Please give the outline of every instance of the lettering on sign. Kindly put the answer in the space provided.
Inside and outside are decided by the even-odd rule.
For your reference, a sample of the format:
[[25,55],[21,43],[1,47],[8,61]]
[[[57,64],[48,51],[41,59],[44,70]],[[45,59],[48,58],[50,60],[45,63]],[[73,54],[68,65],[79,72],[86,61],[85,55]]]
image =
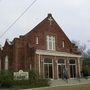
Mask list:
[[29,73],[27,72],[23,72],[23,70],[19,70],[19,72],[14,72],[14,80],[28,80],[29,78]]

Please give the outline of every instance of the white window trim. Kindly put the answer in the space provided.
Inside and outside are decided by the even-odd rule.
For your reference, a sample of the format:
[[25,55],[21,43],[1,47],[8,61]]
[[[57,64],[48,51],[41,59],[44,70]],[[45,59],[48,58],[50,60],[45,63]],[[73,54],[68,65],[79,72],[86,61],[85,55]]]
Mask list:
[[5,56],[5,70],[8,70],[8,56]]
[[[53,58],[51,63],[47,63],[43,62],[43,67],[44,77],[45,79],[45,70],[44,65],[52,65],[52,78],[50,79],[54,79],[54,69],[53,60]],[[44,60],[43,59],[43,61],[44,61]]]
[[39,44],[38,39],[38,37],[36,37],[36,44]]
[[62,42],[62,46],[64,49],[65,45],[65,42],[63,40]]
[[[54,36],[50,36],[48,34],[46,40],[47,38],[47,50],[55,50],[55,37]],[[50,45],[50,38],[51,40],[51,48]]]
[[65,69],[67,69],[66,64],[66,60],[64,58],[64,63],[58,63],[58,59],[57,61],[57,79],[60,80],[59,76],[58,75],[59,74],[58,70],[59,64],[60,66],[64,65],[65,67]]

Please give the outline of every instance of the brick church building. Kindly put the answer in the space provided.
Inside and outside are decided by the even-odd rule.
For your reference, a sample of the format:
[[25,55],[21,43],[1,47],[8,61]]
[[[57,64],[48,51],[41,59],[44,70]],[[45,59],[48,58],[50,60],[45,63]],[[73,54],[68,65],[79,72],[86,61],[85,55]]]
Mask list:
[[56,22],[52,16],[51,14],[47,14],[49,15],[41,22],[28,33],[24,35],[19,37],[20,38],[13,38],[15,39],[11,42],[8,40],[6,40],[4,47],[3,45],[3,50],[1,47],[0,52],[0,70],[13,70],[15,73],[15,71],[24,70],[22,71],[34,70],[34,71],[39,73],[39,75],[40,75],[44,78],[56,79],[60,79],[64,76],[63,75],[64,70],[66,70],[68,74],[69,78],[76,78],[77,76],[81,76],[81,62],[80,60],[81,56],[79,53],[77,48],[69,39],[58,24]]

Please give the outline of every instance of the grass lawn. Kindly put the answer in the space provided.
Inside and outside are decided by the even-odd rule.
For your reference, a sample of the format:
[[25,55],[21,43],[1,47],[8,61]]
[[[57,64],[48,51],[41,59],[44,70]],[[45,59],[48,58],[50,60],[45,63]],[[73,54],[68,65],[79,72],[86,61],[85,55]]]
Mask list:
[[46,88],[42,88],[34,89],[31,90],[90,90],[90,84],[86,84],[84,85],[77,85],[67,86],[63,86],[51,87],[47,88],[49,87]]
[[11,88],[5,89],[7,88],[1,89],[0,87],[0,90],[22,90],[18,88]]
[[[90,90],[90,84],[86,84],[84,85],[78,85],[66,86],[62,86],[50,87],[46,87],[42,88],[44,87],[38,88],[34,88],[30,90]],[[1,90],[22,90],[18,88],[11,88],[9,89],[0,89]]]

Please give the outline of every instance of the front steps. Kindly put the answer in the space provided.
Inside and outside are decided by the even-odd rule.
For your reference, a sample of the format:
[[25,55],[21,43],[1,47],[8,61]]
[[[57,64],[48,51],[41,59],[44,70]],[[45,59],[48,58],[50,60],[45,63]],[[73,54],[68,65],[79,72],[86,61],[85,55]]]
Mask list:
[[68,85],[81,84],[85,84],[90,83],[90,79],[86,79],[82,78],[83,79],[69,79],[68,81],[66,80],[61,80],[63,79],[57,80],[51,80],[50,83],[51,86],[61,86]]

